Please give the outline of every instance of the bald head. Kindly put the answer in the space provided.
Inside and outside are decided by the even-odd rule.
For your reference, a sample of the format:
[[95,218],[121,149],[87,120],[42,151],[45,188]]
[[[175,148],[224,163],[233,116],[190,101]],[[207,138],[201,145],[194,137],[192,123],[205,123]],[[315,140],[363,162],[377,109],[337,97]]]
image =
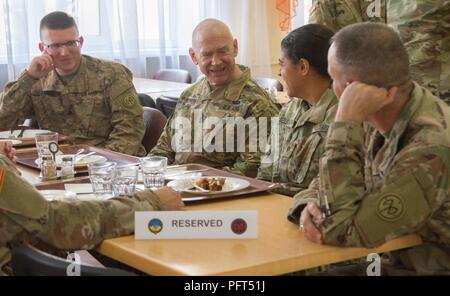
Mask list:
[[198,44],[211,37],[218,38],[223,38],[228,39],[231,44],[233,42],[233,38],[232,34],[230,30],[226,24],[216,19],[205,19],[197,25],[193,32],[192,37],[192,46],[194,49],[198,47]]
[[408,55],[397,33],[392,29],[386,25],[375,23],[358,23],[346,27],[338,32],[332,39],[332,44],[329,54],[329,62],[336,66],[337,69],[351,80],[356,80],[368,84],[386,88],[397,85],[403,84],[409,80],[409,60]]

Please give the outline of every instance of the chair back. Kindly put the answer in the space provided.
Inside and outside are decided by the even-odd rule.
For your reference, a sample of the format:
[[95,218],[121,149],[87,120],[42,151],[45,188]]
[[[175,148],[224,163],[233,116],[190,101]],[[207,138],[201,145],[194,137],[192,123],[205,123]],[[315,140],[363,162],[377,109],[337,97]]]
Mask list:
[[143,93],[138,93],[138,96],[140,103],[143,107],[147,107],[154,108],[156,107],[156,105],[154,101],[151,96],[148,95]]
[[[42,251],[28,244],[20,244],[12,248],[11,266],[13,271],[13,275],[18,276],[67,276],[67,269],[72,270],[71,265],[75,263],[52,255]],[[96,267],[80,264],[80,276],[134,276],[134,274],[124,270],[113,268],[106,268]]]
[[159,138],[163,131],[166,124],[167,120],[164,114],[160,111],[156,109],[147,107],[143,107],[144,111],[143,115],[145,127],[145,134],[142,143],[148,154],[155,145],[156,145]]
[[270,89],[270,88],[274,87],[278,90],[276,91],[283,91],[283,86],[280,81],[277,80],[277,79],[265,77],[254,77],[254,80],[262,87],[266,89]]
[[162,80],[175,82],[186,83],[191,83],[192,79],[191,76],[188,71],[180,69],[161,69],[155,74],[154,79],[158,80]]
[[178,97],[165,96],[161,96],[157,98],[156,103],[156,108],[159,110],[168,118],[172,115],[175,109],[176,105],[178,101]]

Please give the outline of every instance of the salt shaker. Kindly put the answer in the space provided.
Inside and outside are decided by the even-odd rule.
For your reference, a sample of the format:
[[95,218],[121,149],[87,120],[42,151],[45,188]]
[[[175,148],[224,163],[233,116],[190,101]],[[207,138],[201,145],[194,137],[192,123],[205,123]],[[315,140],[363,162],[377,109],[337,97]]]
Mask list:
[[51,180],[56,178],[57,176],[57,170],[56,163],[53,158],[53,156],[44,156],[42,157],[41,170],[41,175],[43,180]]
[[67,156],[62,158],[61,171],[61,177],[64,179],[73,178],[75,173],[74,171],[74,167],[73,158],[69,156]]

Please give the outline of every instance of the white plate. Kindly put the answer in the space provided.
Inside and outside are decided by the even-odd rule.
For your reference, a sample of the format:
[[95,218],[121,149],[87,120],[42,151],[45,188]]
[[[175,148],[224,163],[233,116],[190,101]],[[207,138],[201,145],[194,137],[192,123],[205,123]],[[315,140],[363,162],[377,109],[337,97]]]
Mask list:
[[[83,158],[79,161],[76,161],[74,166],[77,167],[83,167],[88,165],[89,164],[99,162],[105,162],[107,159],[105,157],[98,155],[94,154],[94,155],[87,156]],[[61,166],[63,157],[72,157],[75,155],[73,154],[65,154],[63,155],[56,155],[56,164],[59,168]],[[38,165],[40,165],[40,159],[36,159],[35,162]],[[82,153],[80,156],[83,155]]]
[[0,142],[4,142],[8,141],[12,142],[12,144],[13,146],[22,144],[22,141],[18,140],[10,139],[12,140],[6,139],[1,139]]
[[43,195],[46,200],[50,201],[57,200],[69,199],[73,199],[77,198],[76,193],[70,191],[60,190],[40,190],[39,192]]
[[210,176],[206,177],[209,178],[225,178],[225,182],[221,191],[201,191],[197,189],[192,189],[193,185],[198,178],[181,179],[172,181],[167,184],[167,186],[172,188],[177,191],[201,195],[210,195],[226,193],[241,190],[247,188],[250,184],[247,180],[236,178],[230,177]]
[[[47,130],[40,130],[28,129],[30,130],[25,130],[22,137],[19,139],[34,139],[36,134],[45,133],[50,132]],[[11,133],[10,131],[2,131],[4,132],[0,132],[0,139],[7,139],[10,137]],[[17,130],[13,131],[12,135],[16,137],[20,134],[21,130]]]

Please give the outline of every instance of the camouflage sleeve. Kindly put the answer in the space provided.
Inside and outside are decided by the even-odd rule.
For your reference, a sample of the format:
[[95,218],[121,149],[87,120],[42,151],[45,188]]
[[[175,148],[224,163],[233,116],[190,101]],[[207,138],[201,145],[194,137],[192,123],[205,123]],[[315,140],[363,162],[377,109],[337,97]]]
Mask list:
[[295,224],[299,224],[300,215],[306,205],[310,202],[314,202],[319,204],[318,191],[319,193],[319,177],[316,177],[309,185],[308,189],[303,190],[294,195],[294,200],[293,204],[289,210],[287,215],[288,220]]
[[336,17],[336,9],[335,4],[330,1],[326,1],[320,0],[318,1],[314,1],[311,8],[309,15],[309,19],[308,23],[313,24],[319,24],[323,25],[336,32],[340,29],[335,21]]
[[134,231],[134,211],[140,211],[159,210],[162,206],[158,196],[150,191],[139,192],[132,197],[116,198],[106,201],[73,201],[55,200],[48,203],[34,187],[12,171],[8,164],[1,157],[0,162],[0,176],[2,181],[0,187],[0,233],[7,234],[6,241],[23,240],[32,240],[36,238],[56,248],[65,250],[82,249],[90,249],[105,239],[130,234]]
[[145,132],[143,117],[143,109],[139,102],[137,94],[132,82],[132,74],[125,68],[118,71],[110,89],[109,96],[110,94],[111,120],[112,130],[106,143],[104,148],[123,153],[136,156],[141,156],[145,155],[145,149],[141,143]]
[[157,143],[153,149],[152,149],[148,155],[149,156],[155,155],[167,157],[168,161],[168,164],[172,164],[175,160],[175,153],[173,149],[172,150],[172,145],[173,129],[171,128],[173,120],[174,120],[174,116],[176,113],[176,109],[170,118],[169,118],[163,131]]
[[364,133],[362,127],[355,123],[332,123],[327,141],[325,155],[322,159],[320,170],[320,186],[319,195],[322,205],[327,201],[330,206],[331,215],[324,220],[320,226],[325,243],[334,245],[375,247],[389,240],[417,231],[426,223],[426,219],[440,207],[445,198],[450,178],[448,156],[450,152],[448,147],[436,145],[425,145],[415,144],[402,150],[393,161],[392,169],[384,178],[383,184],[378,188],[370,192],[366,192],[364,178]]
[[[248,134],[258,133],[258,146],[257,152],[250,152],[250,141],[246,138],[245,152],[240,153],[233,166],[230,170],[231,172],[251,177],[256,177],[261,161],[261,149],[264,153],[266,147],[259,147],[260,142],[259,137],[263,136],[269,139],[271,130],[269,126],[266,133],[262,135],[258,130],[254,130]],[[264,94],[253,94],[252,100],[256,103],[251,107],[251,111],[247,114],[246,118],[253,117],[258,121],[262,117],[266,117],[268,125],[270,126],[271,118],[278,115],[280,108],[270,97],[267,93],[265,97]]]
[[30,96],[32,86],[35,81],[24,72],[23,72],[16,81],[11,82],[6,85],[3,92],[0,95],[0,128],[8,129],[16,126],[17,122],[24,119],[31,118],[33,114]]

